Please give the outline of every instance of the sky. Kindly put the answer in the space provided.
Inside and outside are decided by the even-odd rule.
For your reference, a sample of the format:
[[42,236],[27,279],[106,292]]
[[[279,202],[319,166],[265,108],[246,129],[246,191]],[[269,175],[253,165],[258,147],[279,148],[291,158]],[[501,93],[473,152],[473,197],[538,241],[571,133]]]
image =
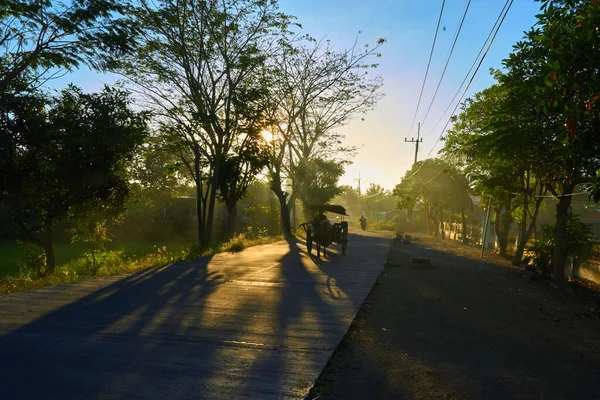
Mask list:
[[[414,144],[404,142],[405,138],[417,137],[417,123],[411,128],[443,0],[279,0],[280,11],[296,16],[304,31],[318,39],[330,39],[333,45],[341,49],[351,46],[359,33],[358,42],[374,44],[379,37],[388,40],[382,48],[377,73],[384,78],[384,98],[366,116],[360,116],[337,130],[346,136],[346,145],[358,146],[358,152],[339,183],[356,187],[360,176],[362,191],[374,182],[391,191],[414,162]],[[446,114],[439,125],[433,129],[457,91],[504,5],[505,0],[472,0],[459,38],[446,73],[427,119],[424,118],[443,69],[453,38],[468,0],[446,0],[436,45],[416,122],[422,121],[421,134],[423,141],[420,145],[418,158],[434,157],[443,143],[436,142],[450,116]],[[514,0],[513,5],[468,92],[467,97],[493,84],[489,69],[502,67],[502,60],[508,56],[513,46],[536,21],[535,17],[541,4],[533,0]],[[66,76],[55,84],[60,87],[72,80],[87,91],[94,91],[115,81],[116,77],[81,70]]]
[[[279,0],[282,11],[296,16],[307,32],[317,38],[327,38],[342,48],[350,46],[361,30],[360,41],[373,44],[380,36],[388,40],[381,49],[382,55],[378,72],[383,77],[385,97],[379,102],[376,108],[365,116],[365,121],[355,120],[338,130],[345,135],[348,144],[358,146],[360,150],[339,183],[356,187],[360,176],[363,191],[371,183],[377,183],[390,190],[399,182],[414,161],[415,145],[403,142],[405,138],[417,137],[417,123],[411,128],[443,0]],[[446,0],[435,50],[416,121],[423,121],[418,159],[424,159],[430,151],[433,158],[442,145],[434,145],[448,119],[449,115],[432,131],[458,89],[504,5],[505,0],[472,0],[447,71],[427,119],[423,120],[442,72],[452,41],[467,1],[463,0]],[[515,0],[466,97],[490,86],[493,82],[489,72],[490,68],[501,68],[503,59],[509,55],[513,46],[536,21],[535,15],[539,13],[540,3],[530,0]]]

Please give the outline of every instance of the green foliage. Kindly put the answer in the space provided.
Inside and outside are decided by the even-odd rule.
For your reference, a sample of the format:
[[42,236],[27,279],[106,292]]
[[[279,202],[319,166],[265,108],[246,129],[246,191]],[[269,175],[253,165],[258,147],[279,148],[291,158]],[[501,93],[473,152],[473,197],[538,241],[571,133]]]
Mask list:
[[344,173],[344,163],[336,160],[329,160],[321,158],[316,158],[301,163],[294,172],[294,186],[298,188],[298,196],[304,205],[308,206],[312,204],[326,204],[342,191],[337,184],[339,179]]
[[199,0],[180,2],[169,0],[152,1],[141,0],[135,10],[135,14],[143,29],[138,51],[130,57],[125,57],[119,68],[131,85],[135,85],[147,105],[160,116],[158,133],[173,146],[174,151],[196,185],[199,205],[198,220],[199,243],[205,245],[211,242],[213,217],[218,194],[226,202],[231,219],[237,201],[242,197],[249,183],[264,164],[260,134],[266,119],[266,105],[269,101],[269,89],[265,68],[268,58],[286,46],[293,18],[279,11],[275,0],[229,0],[222,3]]
[[362,200],[362,205],[361,212],[370,215],[373,213],[386,213],[394,210],[397,203],[397,198],[393,196],[390,192],[385,190],[381,185],[372,183],[368,187]]
[[[55,99],[50,99],[39,96],[22,96],[5,105],[0,105],[0,153],[7,155],[0,160],[0,168],[3,172],[0,201],[12,211],[12,215],[22,240],[43,245],[45,249],[52,248],[52,227],[56,222],[67,218],[74,220],[91,210],[103,215],[110,215],[122,211],[129,192],[129,180],[128,165],[147,133],[146,114],[132,111],[129,107],[129,94],[123,91],[106,88],[99,94],[85,94],[78,88],[71,86]],[[49,257],[49,269],[53,269],[52,261]]]
[[74,219],[73,224],[70,230],[72,237],[71,243],[83,243],[86,247],[84,254],[87,260],[87,267],[93,272],[97,271],[99,264],[98,255],[106,251],[106,244],[111,243],[111,237],[106,226],[106,220],[95,218],[89,214],[84,217],[80,216]]
[[398,229],[398,221],[396,220],[389,220],[391,221],[387,221],[375,222],[370,224],[369,227],[370,230],[378,230],[397,231]]
[[33,91],[45,81],[54,77],[64,69],[76,69],[81,63],[100,70],[114,65],[115,58],[133,49],[135,44],[134,36],[135,26],[127,16],[130,9],[127,1],[115,0],[81,1],[42,0],[38,1],[3,0],[0,9],[0,84],[0,103],[5,102],[9,94],[12,96],[19,92]]
[[471,208],[471,201],[469,195],[469,186],[465,177],[456,169],[443,160],[439,159],[428,159],[415,164],[411,170],[407,171],[401,182],[394,189],[393,194],[399,198],[397,208],[412,208],[418,203],[423,206],[431,222],[438,221],[442,214],[452,211],[465,210]]
[[[281,240],[282,236],[266,236],[263,230],[253,229],[234,238],[227,242],[216,244],[211,247],[201,248],[197,245],[190,245],[150,246],[146,243],[136,246],[131,244],[114,250],[107,250],[97,253],[97,266],[96,270],[90,270],[88,260],[85,255],[73,258],[59,265],[54,275],[43,275],[35,268],[23,268],[21,273],[12,276],[0,277],[0,295],[19,291],[64,283],[73,282],[98,276],[106,276],[134,272],[142,269],[166,265],[177,262],[214,254],[221,252],[236,252],[248,247],[275,242]],[[28,259],[31,264],[44,255],[31,246],[28,255]],[[133,249],[138,246],[138,251]]]
[[600,166],[600,161],[597,156],[600,151],[600,141],[597,134],[600,123],[599,95],[600,91],[600,78],[596,70],[600,46],[600,39],[597,28],[600,24],[600,5],[590,1],[546,1],[542,1],[543,11],[538,17],[538,23],[515,48],[505,63],[508,73],[499,80],[510,89],[513,98],[526,99],[530,106],[522,108],[517,117],[524,121],[531,121],[546,128],[541,130],[536,140],[537,144],[528,149],[538,154],[537,161],[545,170],[545,175],[550,182],[553,190],[558,194],[565,188],[595,180]]
[[19,274],[30,279],[37,279],[44,275],[46,264],[46,256],[44,250],[39,246],[21,241],[17,241],[21,256],[20,260],[17,262]]
[[[589,255],[591,248],[591,242],[593,235],[590,227],[582,222],[577,215],[574,214],[569,217],[567,225],[566,256],[572,257],[579,262],[584,260]],[[542,235],[541,240],[533,245],[531,250],[535,252],[534,264],[543,271],[547,271],[552,262],[552,256],[555,245],[554,226],[550,225],[542,225]]]

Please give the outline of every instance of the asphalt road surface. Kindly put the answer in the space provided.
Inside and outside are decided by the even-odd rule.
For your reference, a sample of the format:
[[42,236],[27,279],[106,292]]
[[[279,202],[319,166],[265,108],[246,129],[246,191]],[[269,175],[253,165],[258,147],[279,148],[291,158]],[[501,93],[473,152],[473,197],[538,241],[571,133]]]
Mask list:
[[385,264],[391,237],[390,233],[361,233],[351,235],[347,255],[342,257],[336,244],[328,258],[309,257],[303,242],[283,242],[251,248],[237,254],[224,254],[141,271],[131,275],[103,278],[52,287],[0,297],[0,398],[7,399],[166,399],[304,398],[342,338]]

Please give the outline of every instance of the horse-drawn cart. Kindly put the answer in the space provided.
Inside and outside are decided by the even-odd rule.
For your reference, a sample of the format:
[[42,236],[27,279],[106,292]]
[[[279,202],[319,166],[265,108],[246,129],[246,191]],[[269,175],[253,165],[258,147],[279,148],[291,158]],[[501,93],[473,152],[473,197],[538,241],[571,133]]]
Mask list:
[[[317,251],[317,257],[320,257],[321,246],[323,249],[323,255],[326,256],[326,248],[333,243],[341,244],[342,248],[342,254],[346,254],[348,238],[348,223],[342,219],[347,216],[345,208],[340,205],[313,205],[309,208],[313,211],[313,218],[310,222],[306,222],[300,225],[306,231],[306,238],[307,250],[310,255],[314,241]],[[331,223],[323,213],[329,212],[341,215],[341,222]]]

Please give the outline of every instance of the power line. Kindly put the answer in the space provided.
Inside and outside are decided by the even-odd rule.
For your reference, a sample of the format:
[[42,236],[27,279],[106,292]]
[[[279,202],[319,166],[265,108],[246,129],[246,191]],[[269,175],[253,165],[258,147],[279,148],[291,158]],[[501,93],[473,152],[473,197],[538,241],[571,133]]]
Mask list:
[[446,61],[444,68],[440,77],[435,91],[425,116],[422,121],[422,124],[424,124],[426,119],[430,112],[435,100],[444,77],[446,72],[454,50],[459,37],[467,14],[472,0],[468,0],[465,8],[459,25],[454,37],[453,42],[448,55]]
[[[409,134],[411,133],[417,116],[424,89],[428,75],[432,58],[433,55],[441,21],[445,5],[445,0],[443,0],[442,3],[439,17],[437,23],[434,39],[432,45],[426,70],[419,97],[418,102],[409,132]],[[390,158],[390,160],[395,157],[401,147],[403,142],[400,143]]]
[[496,21],[492,27],[486,39],[482,45],[478,53],[471,66],[449,104],[436,123],[429,132],[429,134],[432,133],[442,120],[451,107],[462,88],[466,82],[471,72],[477,63],[477,61],[485,49],[488,42],[491,38],[493,33],[500,21],[501,17],[505,10],[508,5],[508,0],[504,6],[499,15]]
[[443,135],[451,120],[453,116],[473,81],[482,64],[488,53],[490,48],[494,41],[496,36],[504,21],[514,1],[515,0],[507,0],[508,7],[504,13],[501,20],[482,57],[477,67],[453,111],[437,139],[434,145],[428,154],[426,158],[428,158]]
[[[470,80],[454,108],[453,111],[433,146],[426,157],[425,160],[429,158],[435,147],[443,135],[459,105],[468,90],[481,66],[491,47],[494,41],[496,36],[504,21],[514,1],[515,0],[507,0],[496,22],[492,28],[493,34],[490,40],[485,51],[478,64],[476,69],[472,75]],[[413,176],[418,173],[424,164],[422,162],[418,169],[412,174],[409,176]],[[465,79],[468,78],[468,73]]]
[[445,4],[445,0],[443,0],[439,16],[433,41],[425,74],[420,93],[417,105],[413,119],[410,127],[409,134],[411,133],[417,116],[424,89],[428,75],[429,70],[436,43],[440,25],[444,9]]

